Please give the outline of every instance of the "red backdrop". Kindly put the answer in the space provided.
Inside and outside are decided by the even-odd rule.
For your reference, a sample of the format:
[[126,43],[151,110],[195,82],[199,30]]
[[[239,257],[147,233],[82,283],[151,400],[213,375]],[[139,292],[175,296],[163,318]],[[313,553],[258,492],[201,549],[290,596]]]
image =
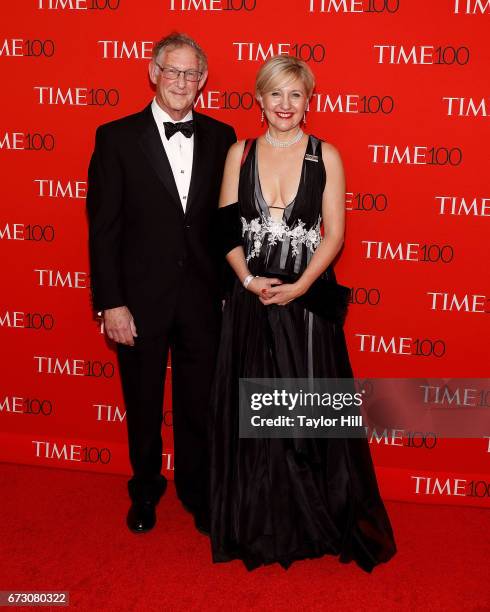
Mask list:
[[[85,206],[86,172],[96,125],[142,109],[153,97],[146,71],[153,41],[175,28],[197,38],[209,55],[210,79],[195,106],[202,111],[234,125],[240,138],[260,133],[259,111],[253,100],[254,76],[261,62],[271,54],[288,53],[307,59],[317,76],[317,86],[308,117],[308,131],[338,146],[345,164],[348,191],[346,244],[337,267],[339,281],[354,288],[346,332],[354,370],[357,377],[488,377],[488,352],[484,313],[488,311],[488,219],[490,212],[488,185],[488,128],[490,108],[488,85],[490,1],[481,0],[297,0],[61,0],[5,0],[1,8],[0,64],[3,85],[0,154],[2,162],[0,245],[2,249],[0,323],[2,338],[0,397],[0,460],[75,469],[128,473],[125,418],[114,350],[106,341],[90,310]],[[469,440],[445,440],[406,431],[389,433],[371,445],[383,497],[434,503],[490,505],[490,434]],[[164,431],[166,472],[172,473],[171,406],[167,393]]]

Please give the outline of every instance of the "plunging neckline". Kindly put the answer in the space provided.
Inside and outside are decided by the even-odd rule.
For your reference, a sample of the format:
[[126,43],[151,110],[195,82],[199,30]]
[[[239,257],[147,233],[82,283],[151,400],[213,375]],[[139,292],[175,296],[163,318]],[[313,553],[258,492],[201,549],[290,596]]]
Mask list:
[[259,164],[258,154],[257,139],[255,141],[255,163],[256,167],[257,181],[261,197],[267,208],[267,211],[270,218],[273,219],[273,217],[270,211],[270,208],[279,209],[283,211],[282,215],[284,219],[284,213],[288,208],[294,204],[298,196],[299,192],[302,182],[304,171],[305,158],[309,148],[311,135],[308,135],[307,144],[303,156],[301,165],[301,169],[298,187],[295,195],[291,202],[284,207],[278,207],[269,205],[265,198],[262,190],[262,186],[260,177]]

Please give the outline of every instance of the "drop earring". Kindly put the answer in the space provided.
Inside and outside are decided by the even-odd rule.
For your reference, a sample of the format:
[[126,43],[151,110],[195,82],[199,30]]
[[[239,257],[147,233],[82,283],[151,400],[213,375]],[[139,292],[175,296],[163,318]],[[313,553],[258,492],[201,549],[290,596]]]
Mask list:
[[305,110],[303,118],[303,123],[305,127],[307,123],[306,118],[306,112]]
[[264,110],[262,107],[261,116],[261,126],[265,125],[264,124],[264,119],[265,115]]

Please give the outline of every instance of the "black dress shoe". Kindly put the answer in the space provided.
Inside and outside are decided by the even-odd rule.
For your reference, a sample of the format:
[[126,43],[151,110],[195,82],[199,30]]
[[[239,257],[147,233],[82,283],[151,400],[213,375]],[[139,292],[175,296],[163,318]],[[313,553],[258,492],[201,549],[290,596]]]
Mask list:
[[152,501],[136,501],[131,504],[127,517],[127,524],[129,529],[134,533],[144,533],[149,531],[156,525],[156,513],[155,508],[156,504]]

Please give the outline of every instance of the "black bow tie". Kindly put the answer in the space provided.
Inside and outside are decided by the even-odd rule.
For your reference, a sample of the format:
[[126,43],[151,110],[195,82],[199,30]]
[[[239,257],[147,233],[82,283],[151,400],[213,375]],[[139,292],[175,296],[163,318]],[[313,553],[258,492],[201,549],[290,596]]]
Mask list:
[[186,122],[179,122],[175,123],[171,122],[164,122],[165,134],[169,140],[173,135],[179,131],[186,137],[189,138],[193,135],[194,129],[193,124],[193,120],[190,120]]

